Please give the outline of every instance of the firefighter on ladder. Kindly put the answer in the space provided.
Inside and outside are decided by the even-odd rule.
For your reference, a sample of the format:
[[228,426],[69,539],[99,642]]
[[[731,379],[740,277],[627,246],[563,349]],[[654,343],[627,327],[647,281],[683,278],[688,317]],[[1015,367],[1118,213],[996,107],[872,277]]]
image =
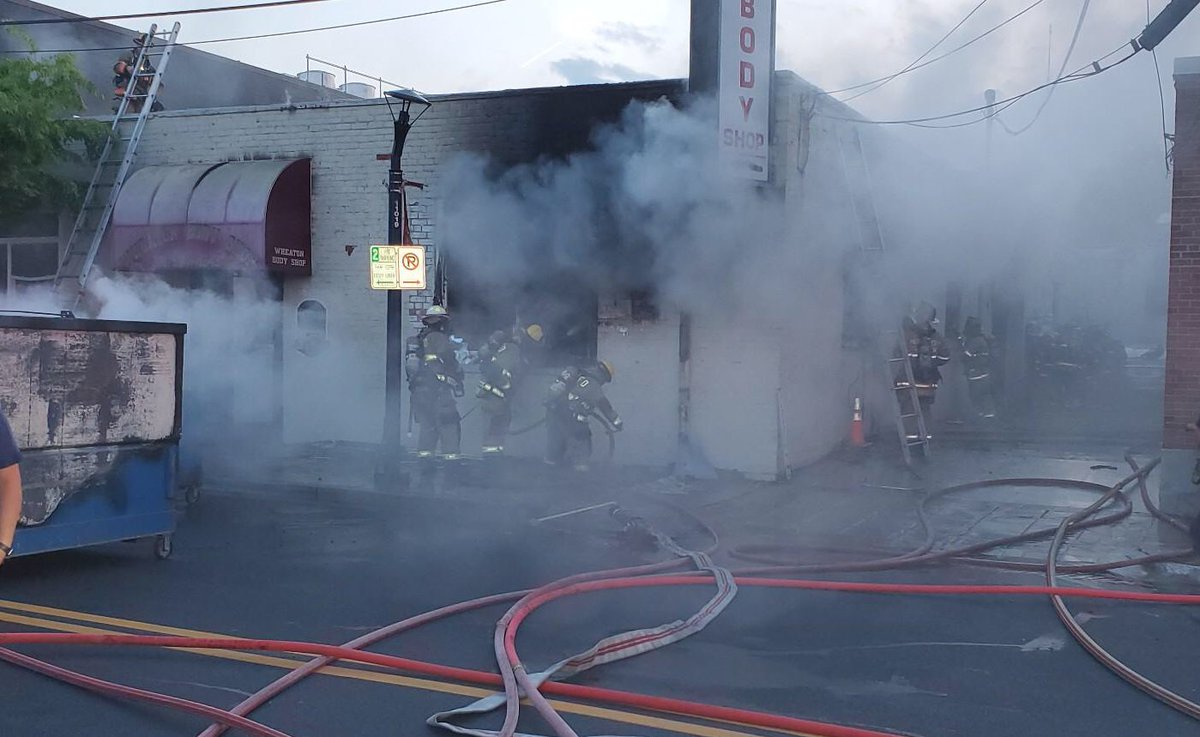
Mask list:
[[991,374],[992,366],[991,352],[992,338],[983,332],[981,324],[977,317],[972,316],[966,319],[960,339],[965,377],[967,381],[968,393],[972,405],[977,415],[985,419],[995,418],[996,413]]
[[547,463],[553,465],[570,462],[577,471],[588,471],[592,451],[592,434],[589,422],[592,417],[599,419],[610,433],[623,430],[623,423],[604,394],[603,385],[612,382],[615,367],[608,361],[600,361],[594,366],[582,369],[570,368],[562,372],[550,388],[545,403],[547,410]]
[[537,324],[532,324],[524,328],[507,333],[503,331],[496,331],[478,352],[481,376],[477,394],[482,412],[486,415],[486,422],[481,450],[485,457],[503,455],[505,441],[512,419],[512,396],[523,372],[528,367],[528,359],[522,348],[540,344],[543,338],[543,328]]
[[[922,301],[913,311],[911,315],[905,317],[903,325],[903,342],[909,361],[920,408],[923,414],[927,413],[934,402],[941,378],[940,367],[952,360],[948,349],[937,329],[937,309]],[[907,389],[907,380],[902,377],[896,380],[896,389]],[[908,407],[903,407],[906,412],[913,411]]]
[[410,390],[414,419],[419,424],[418,459],[431,459],[440,449],[440,457],[448,462],[460,458],[461,442],[461,418],[458,412],[456,398],[463,396],[463,376],[450,335],[449,315],[442,305],[433,305],[422,319],[424,326],[417,335],[409,339],[406,349],[405,368]]
[[[127,108],[128,112],[136,114],[140,112],[151,85],[151,76],[155,70],[149,59],[143,56],[140,74],[133,68],[143,47],[147,47],[150,43],[145,33],[134,38],[135,47],[119,58],[113,67],[114,75],[114,113],[119,110],[121,100],[127,93],[131,95]],[[150,108],[153,113],[164,109],[156,99]]]

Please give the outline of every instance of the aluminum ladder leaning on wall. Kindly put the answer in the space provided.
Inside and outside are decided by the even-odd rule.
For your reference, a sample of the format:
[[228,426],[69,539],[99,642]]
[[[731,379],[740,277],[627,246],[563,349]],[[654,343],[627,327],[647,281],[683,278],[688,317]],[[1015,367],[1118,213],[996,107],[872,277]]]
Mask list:
[[[111,218],[120,190],[130,173],[137,147],[155,103],[159,89],[180,29],[177,21],[170,31],[159,33],[156,25],[152,25],[141,46],[137,48],[132,71],[111,126],[110,134],[103,147],[55,276],[55,291],[69,309],[74,309],[83,295],[87,281]],[[139,91],[139,81],[149,78],[150,82],[144,93]],[[130,114],[130,105],[135,105],[136,113]]]
[[912,450],[919,447],[926,458],[930,456],[931,448],[930,439],[912,368],[913,357],[904,338],[903,329],[896,331],[885,331],[881,346],[884,352],[887,379],[891,382],[890,392],[894,399],[894,407],[897,431],[904,461],[908,465],[912,465]]

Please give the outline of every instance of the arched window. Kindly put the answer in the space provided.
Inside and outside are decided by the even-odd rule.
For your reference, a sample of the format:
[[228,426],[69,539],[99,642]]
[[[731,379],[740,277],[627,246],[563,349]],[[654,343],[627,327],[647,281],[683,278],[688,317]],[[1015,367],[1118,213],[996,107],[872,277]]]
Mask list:
[[297,326],[302,334],[323,337],[327,334],[327,310],[323,304],[316,300],[309,299],[301,302],[297,308]]
[[320,352],[324,348],[327,338],[327,309],[322,303],[316,300],[309,299],[301,302],[297,307],[297,322],[298,334],[297,345],[300,352],[306,355],[314,355]]

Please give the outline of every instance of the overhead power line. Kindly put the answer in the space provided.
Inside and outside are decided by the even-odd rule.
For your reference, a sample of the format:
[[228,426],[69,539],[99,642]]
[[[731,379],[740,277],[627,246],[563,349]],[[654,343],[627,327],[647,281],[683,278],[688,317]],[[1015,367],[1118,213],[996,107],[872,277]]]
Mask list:
[[[1137,54],[1140,49],[1136,49],[1107,67],[1101,66],[1102,61],[1113,56],[1128,45],[1124,44],[1100,59],[1082,67],[1071,73],[1037,86],[1024,92],[988,105],[981,106],[946,114],[907,119],[887,120],[867,120],[843,117],[838,119],[859,123],[879,125],[914,125],[918,127],[947,128],[963,127],[985,121],[989,115],[994,115],[1006,109],[1016,102],[1037,92],[1056,85],[1093,77],[1127,61]],[[976,113],[987,113],[987,115],[968,121],[942,126],[922,125],[969,115]]]
[[[1137,37],[1115,49],[1099,59],[1072,72],[1009,98],[983,106],[941,115],[899,120],[870,120],[833,116],[824,116],[850,122],[881,125],[908,125],[927,128],[956,128],[980,123],[1010,107],[1016,102],[1043,89],[1064,83],[1096,76],[1131,59],[1141,51],[1148,50],[1152,51],[1200,4],[1200,0],[1172,0],[1143,30]],[[982,112],[986,114],[973,120],[944,125],[932,125],[936,122]],[[1127,46],[1133,49],[1130,53],[1105,68],[1101,63],[1119,52]]]
[[[471,9],[507,2],[509,0],[483,0],[483,1],[391,17],[311,28],[241,36],[218,38],[175,43],[180,46],[192,46],[239,41],[281,37],[386,23]],[[128,51],[128,46],[113,46],[109,47],[38,49],[33,53],[75,53],[109,51]],[[0,50],[0,54],[32,53],[24,48],[19,50]]]
[[[1063,75],[1069,63],[1088,12],[1091,0],[1084,0],[1068,47],[1058,73],[1059,77]],[[1049,91],[1036,111],[1032,119],[1025,125],[1018,129],[1010,128],[998,115],[994,116],[1003,130],[1012,135],[1019,135],[1029,130],[1037,121],[1052,99],[1057,88],[1056,84],[1055,86],[1050,87]]]
[[965,49],[1020,18],[1045,2],[1045,0],[1035,0],[1030,5],[980,34],[941,55],[917,64],[913,64],[904,70],[882,77],[846,87],[829,91],[823,93],[830,95],[856,90],[915,71],[935,63]]
[[273,1],[232,5],[217,6],[188,9],[87,17],[83,16],[73,17],[63,17],[17,20],[0,20],[0,26],[20,26],[112,21],[156,17],[165,17],[279,7],[324,2],[330,0],[271,0]]
[[960,21],[951,28],[936,42],[907,66],[894,74],[889,76],[876,85],[863,90],[841,100],[841,102],[848,102],[875,91],[886,85],[891,81],[911,70],[926,57],[934,51],[969,20],[972,16],[986,4],[989,0],[980,0]]
[[[1154,63],[1155,77],[1155,83],[1160,103],[1160,109],[1163,151],[1163,163],[1168,174],[1170,173],[1171,165],[1170,135],[1167,130],[1167,119],[1165,101],[1160,68],[1157,56],[1157,48],[1152,48],[1151,52]],[[1146,0],[1147,25],[1151,23],[1151,15],[1150,0]]]

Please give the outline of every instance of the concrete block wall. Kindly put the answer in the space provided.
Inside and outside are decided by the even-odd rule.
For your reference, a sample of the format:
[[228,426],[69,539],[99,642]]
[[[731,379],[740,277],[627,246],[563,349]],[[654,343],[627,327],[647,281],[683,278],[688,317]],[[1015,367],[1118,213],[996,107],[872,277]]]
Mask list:
[[693,318],[691,332],[691,377],[689,431],[691,441],[717,469],[739,471],[751,478],[767,480],[776,478],[779,471],[779,438],[780,348],[779,335],[771,330],[748,323],[713,314]]
[[652,321],[638,322],[619,320],[599,325],[597,356],[613,362],[616,370],[616,379],[605,391],[617,412],[627,420],[625,428],[617,439],[616,461],[623,463],[652,466],[668,465],[675,459],[678,434],[679,390],[679,313],[667,313]]
[[1164,405],[1162,486],[1161,495],[1164,508],[1177,513],[1190,512],[1197,506],[1196,491],[1190,480],[1197,439],[1185,430],[1186,424],[1195,421],[1200,412],[1200,57],[1176,59],[1175,76],[1176,102],[1174,164],[1172,196]]

